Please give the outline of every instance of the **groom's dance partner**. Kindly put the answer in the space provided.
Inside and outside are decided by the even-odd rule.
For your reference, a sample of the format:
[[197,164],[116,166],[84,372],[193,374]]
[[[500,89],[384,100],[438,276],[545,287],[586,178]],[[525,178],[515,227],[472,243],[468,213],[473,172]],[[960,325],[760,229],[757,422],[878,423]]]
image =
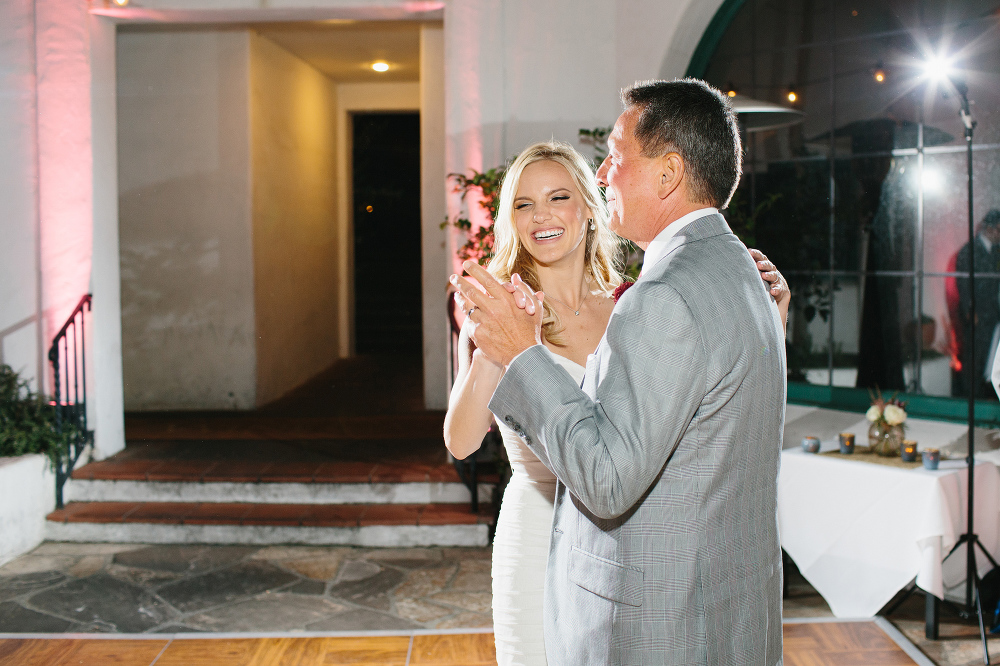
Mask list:
[[[741,175],[741,147],[735,117],[725,97],[702,81],[642,82],[623,92],[624,109],[609,139],[609,155],[596,175],[607,194],[612,231],[647,248],[643,274],[616,304],[603,340],[588,361],[582,391],[540,343],[540,299],[515,278],[521,291],[514,296],[472,261],[464,266],[487,290],[486,295],[464,279],[456,281],[472,308],[473,339],[485,355],[507,368],[489,406],[494,415],[520,434],[559,479],[545,594],[545,639],[549,666],[612,664],[781,664],[781,564],[776,522],[776,482],[784,416],[785,376],[784,337],[777,310],[747,252],[717,210],[726,206]],[[520,310],[515,298],[528,298],[527,310]]]

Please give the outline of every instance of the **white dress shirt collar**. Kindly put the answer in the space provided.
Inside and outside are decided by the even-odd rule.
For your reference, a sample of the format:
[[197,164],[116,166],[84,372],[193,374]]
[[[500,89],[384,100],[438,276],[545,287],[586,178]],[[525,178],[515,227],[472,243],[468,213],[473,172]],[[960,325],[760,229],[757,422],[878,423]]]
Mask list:
[[653,267],[665,254],[670,240],[685,227],[694,221],[711,214],[717,214],[719,210],[711,206],[693,211],[672,222],[651,241],[644,254],[643,267],[640,278],[647,267]]

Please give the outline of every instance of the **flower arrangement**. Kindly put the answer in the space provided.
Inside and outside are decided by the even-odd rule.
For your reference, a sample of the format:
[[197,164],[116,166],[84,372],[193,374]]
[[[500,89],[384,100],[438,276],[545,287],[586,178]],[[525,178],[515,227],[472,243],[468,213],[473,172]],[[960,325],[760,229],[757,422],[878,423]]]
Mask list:
[[907,414],[905,410],[907,402],[898,400],[895,394],[888,401],[884,398],[879,390],[876,395],[871,393],[871,405],[866,414],[866,418],[871,424],[869,431],[869,447],[872,452],[885,456],[894,456],[899,455],[899,447],[905,435],[905,422],[907,418]]

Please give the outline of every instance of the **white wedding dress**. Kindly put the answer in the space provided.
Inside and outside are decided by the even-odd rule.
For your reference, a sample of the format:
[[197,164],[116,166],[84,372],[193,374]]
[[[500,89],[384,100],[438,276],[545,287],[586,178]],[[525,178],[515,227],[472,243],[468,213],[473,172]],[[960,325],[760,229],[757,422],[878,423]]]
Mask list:
[[[498,423],[512,469],[511,479],[505,490],[494,539],[492,568],[493,586],[493,620],[498,666],[546,666],[543,636],[543,596],[546,566],[549,549],[556,478],[536,457],[521,438],[503,424]],[[559,355],[553,356],[577,384],[581,384],[586,368]]]

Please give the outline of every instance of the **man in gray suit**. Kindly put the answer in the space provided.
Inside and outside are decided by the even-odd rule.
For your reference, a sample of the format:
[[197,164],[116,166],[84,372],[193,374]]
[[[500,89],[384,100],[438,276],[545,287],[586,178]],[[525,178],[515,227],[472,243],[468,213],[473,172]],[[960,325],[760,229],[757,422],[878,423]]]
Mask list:
[[[514,298],[476,264],[465,266],[487,289],[488,297],[462,281],[463,294],[475,305],[475,345],[507,369],[489,405],[492,412],[521,435],[559,479],[545,593],[546,649],[550,666],[609,664],[748,664],[771,666],[782,663],[781,563],[776,521],[776,486],[784,416],[785,376],[784,337],[777,310],[746,250],[717,211],[727,205],[741,174],[741,146],[734,113],[723,95],[699,80],[642,82],[623,92],[624,109],[609,139],[609,154],[597,176],[606,189],[613,231],[646,247],[643,275],[618,301],[597,352],[589,358],[583,388],[577,386],[540,343],[540,317],[520,310]],[[537,313],[537,296],[515,279]]]

